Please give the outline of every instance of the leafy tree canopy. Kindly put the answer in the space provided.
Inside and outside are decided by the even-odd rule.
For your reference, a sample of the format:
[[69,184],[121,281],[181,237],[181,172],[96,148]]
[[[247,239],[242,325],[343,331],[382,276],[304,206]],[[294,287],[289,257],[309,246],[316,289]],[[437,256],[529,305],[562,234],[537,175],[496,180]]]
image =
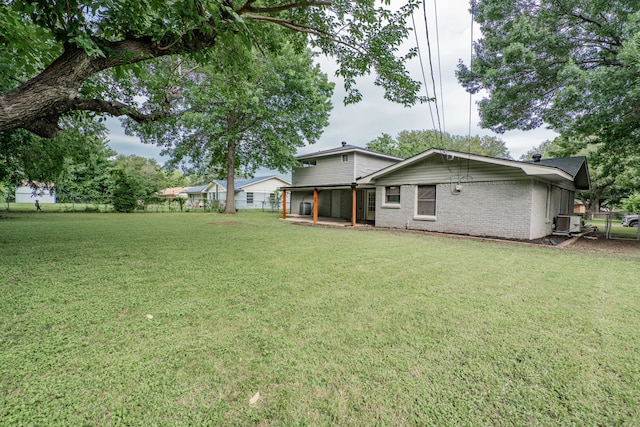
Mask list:
[[147,197],[164,188],[168,187],[171,181],[167,173],[155,159],[147,158],[134,155],[119,155],[113,160],[111,168],[114,172],[114,175],[123,182],[126,181],[127,186],[131,188],[136,196],[141,197]]
[[589,168],[591,184],[591,189],[576,192],[576,197],[582,201],[589,212],[597,212],[601,207],[616,208],[620,206],[622,200],[636,192],[640,192],[640,155],[634,154],[623,156],[611,156],[604,148],[605,144],[597,142],[597,138],[589,138],[582,140],[560,136],[552,140],[543,142],[540,146],[532,148],[524,157],[529,160],[532,154],[539,153],[545,158],[552,158],[576,155],[586,156]]
[[[13,185],[23,180],[46,182],[58,182],[69,164],[78,164],[88,161],[101,151],[106,150],[106,143],[104,137],[106,130],[101,122],[95,121],[83,114],[75,114],[65,118],[61,123],[62,130],[52,139],[45,139],[22,129],[18,129],[0,133],[0,180]],[[104,155],[107,157],[115,153]]]
[[[128,121],[128,131],[137,133],[144,140],[165,147],[163,153],[170,156],[170,164],[177,164],[204,175],[208,173],[228,180],[225,212],[234,213],[233,184],[236,170],[250,177],[259,166],[285,171],[293,164],[297,148],[316,141],[328,123],[333,86],[318,66],[313,64],[311,51],[307,50],[298,51],[289,45],[283,45],[278,54],[247,50],[244,56],[226,46],[213,48],[217,51],[215,60],[204,66],[195,65],[187,61],[163,61],[156,64],[169,72],[152,72],[144,81],[148,101],[144,107],[153,109],[164,101],[168,94],[177,92],[175,113],[165,119],[145,124],[137,124],[133,121]],[[170,80],[160,76],[173,76]]]
[[511,158],[510,154],[504,142],[498,138],[487,136],[478,136],[468,137],[439,132],[432,130],[402,130],[394,140],[389,134],[384,134],[367,144],[368,149],[404,158],[408,158],[426,150],[434,147],[459,151],[501,158]]
[[[401,8],[391,9],[391,0],[377,1],[316,0],[308,1],[282,0],[189,0],[159,1],[95,0],[35,1],[15,0],[0,4],[0,39],[4,48],[0,54],[0,132],[23,128],[44,137],[52,137],[59,132],[60,118],[74,111],[86,111],[99,114],[126,115],[140,122],[165,117],[171,100],[162,108],[152,111],[139,110],[126,83],[114,86],[112,82],[121,82],[128,70],[139,74],[149,60],[167,56],[186,56],[202,65],[211,62],[217,53],[212,47],[233,46],[248,50],[256,48],[266,52],[277,52],[285,41],[301,50],[309,46],[336,59],[339,65],[337,74],[345,79],[346,102],[356,102],[362,97],[355,86],[356,78],[371,73],[377,74],[376,84],[384,88],[387,99],[410,106],[418,99],[419,84],[411,79],[404,66],[404,60],[416,54],[414,50],[400,55],[398,48],[410,31],[407,19],[419,0],[408,0]],[[287,30],[284,38],[281,29]]]
[[474,17],[481,27],[482,37],[474,46],[475,54],[471,66],[460,63],[457,74],[459,80],[470,93],[487,93],[479,103],[482,126],[501,132],[511,129],[529,130],[547,124],[582,148],[595,142],[603,144],[601,150],[618,158],[627,155],[640,152],[640,145],[637,141],[640,136],[640,0],[585,1],[579,0],[480,0],[473,3]]

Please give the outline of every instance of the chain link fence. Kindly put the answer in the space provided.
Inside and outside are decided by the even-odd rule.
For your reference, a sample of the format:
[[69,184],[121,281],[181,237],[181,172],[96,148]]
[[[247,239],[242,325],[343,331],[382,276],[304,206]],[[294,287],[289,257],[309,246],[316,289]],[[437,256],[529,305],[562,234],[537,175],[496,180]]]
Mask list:
[[613,239],[640,240],[640,227],[636,226],[622,226],[622,219],[625,214],[621,212],[610,211],[608,212],[599,212],[591,214],[591,219],[587,221],[590,225],[598,227],[598,230],[604,234],[607,239]]
[[[135,212],[223,212],[225,203],[217,201],[208,201],[204,200],[197,203],[193,203],[183,197],[172,197],[168,198],[155,196],[139,196]],[[44,203],[40,200],[40,210],[44,212],[114,212],[113,203],[113,196],[99,196],[59,193],[56,197],[55,203]],[[0,194],[1,199],[4,203],[0,210],[18,212],[34,212],[38,211],[34,201],[39,200],[37,196],[32,197],[33,201],[28,203],[16,203],[14,194]],[[256,204],[250,208],[237,208],[237,210],[259,210],[265,212],[281,212],[281,200],[267,200]]]

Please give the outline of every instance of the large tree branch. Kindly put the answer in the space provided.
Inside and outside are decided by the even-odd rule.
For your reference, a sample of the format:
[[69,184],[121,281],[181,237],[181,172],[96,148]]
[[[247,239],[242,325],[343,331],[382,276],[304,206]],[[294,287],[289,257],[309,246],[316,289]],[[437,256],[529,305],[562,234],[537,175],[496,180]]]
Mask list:
[[104,57],[91,57],[83,50],[72,45],[66,45],[62,54],[41,73],[13,90],[0,95],[0,132],[23,127],[43,137],[53,137],[57,133],[55,124],[60,117],[69,112],[78,109],[75,100],[84,82],[91,76],[101,71],[117,66],[136,63],[150,59],[182,52],[193,51],[213,46],[216,41],[216,33],[203,33],[197,29],[182,36],[182,43],[167,49],[163,49],[149,37],[131,38],[106,44]]
[[250,0],[245,3],[238,11],[239,15],[244,12],[269,13],[276,13],[300,8],[309,7],[326,7],[332,5],[332,1],[328,0],[321,0],[302,2],[294,2],[287,4],[277,6],[273,7],[254,7],[255,0]]
[[363,53],[364,49],[345,42],[337,37],[333,34],[316,27],[300,24],[284,19],[273,17],[258,15],[250,13],[244,13],[242,16],[253,20],[267,22],[275,24],[291,30],[297,32],[309,34],[328,39],[337,44],[343,45],[358,52]]
[[137,122],[142,123],[153,121],[167,117],[170,115],[169,111],[164,110],[146,114],[141,112],[130,105],[117,101],[109,101],[98,99],[89,99],[77,98],[72,101],[70,108],[74,110],[90,111],[102,113],[107,113],[114,116],[121,116],[126,115]]

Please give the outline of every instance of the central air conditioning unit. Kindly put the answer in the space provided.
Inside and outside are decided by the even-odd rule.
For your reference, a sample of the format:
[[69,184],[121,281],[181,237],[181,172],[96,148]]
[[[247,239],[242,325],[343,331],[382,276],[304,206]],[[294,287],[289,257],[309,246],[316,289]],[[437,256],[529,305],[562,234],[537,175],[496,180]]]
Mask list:
[[581,217],[572,215],[558,215],[556,218],[555,232],[560,233],[579,233],[581,230]]

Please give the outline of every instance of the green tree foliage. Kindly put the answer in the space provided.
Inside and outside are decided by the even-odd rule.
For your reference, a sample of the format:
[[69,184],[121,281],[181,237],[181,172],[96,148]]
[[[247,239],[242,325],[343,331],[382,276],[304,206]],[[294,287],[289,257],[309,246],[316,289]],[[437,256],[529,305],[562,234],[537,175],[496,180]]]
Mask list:
[[167,61],[160,65],[174,70],[161,75],[179,75],[171,82],[156,78],[157,90],[148,92],[149,105],[162,103],[167,93],[174,93],[180,108],[175,115],[149,124],[139,125],[130,120],[128,129],[135,132],[146,142],[154,143],[164,147],[172,165],[181,164],[204,175],[211,174],[218,178],[227,179],[227,196],[224,213],[235,213],[234,198],[234,178],[237,171],[250,177],[259,167],[278,169],[283,172],[293,165],[297,148],[316,141],[328,123],[333,86],[317,65],[313,65],[311,51],[298,51],[284,43],[277,54],[253,51],[242,57],[237,50],[218,49],[217,61],[201,67]]
[[535,146],[520,156],[519,160],[524,161],[529,161],[533,159],[533,155],[540,154],[544,158],[549,158],[556,157],[552,153],[552,148],[555,140],[547,140],[543,142],[538,146]]
[[83,115],[76,115],[63,119],[62,130],[54,139],[42,138],[22,129],[18,129],[0,133],[0,180],[13,185],[23,180],[46,182],[58,182],[64,174],[67,166],[84,162],[105,148],[106,144],[104,138],[105,129],[102,123],[94,121]]
[[596,138],[589,138],[585,141],[561,136],[549,141],[545,141],[538,147],[534,147],[521,160],[530,160],[530,154],[539,153],[545,158],[554,158],[575,155],[587,156],[591,183],[591,190],[576,191],[576,197],[583,202],[588,212],[593,213],[598,212],[601,207],[615,208],[619,207],[622,200],[635,192],[640,191],[640,156],[633,154],[619,157],[606,154],[602,149],[603,143],[598,143]]
[[406,59],[415,55],[415,49],[401,55],[398,48],[409,35],[408,17],[420,1],[408,0],[399,8],[392,8],[390,0],[333,1],[225,0],[130,1],[126,0],[60,1],[37,1],[15,0],[0,4],[0,38],[3,48],[0,54],[0,106],[0,132],[23,128],[44,137],[52,137],[59,132],[60,118],[76,110],[117,116],[125,115],[142,122],[167,116],[171,99],[159,109],[151,111],[138,108],[130,86],[123,79],[127,72],[142,73],[146,64],[158,58],[172,56],[188,57],[201,64],[213,62],[222,47],[251,51],[256,48],[266,53],[277,51],[284,42],[292,43],[299,52],[309,47],[336,59],[339,66],[337,74],[345,79],[346,102],[356,102],[362,98],[355,85],[357,77],[376,73],[375,83],[384,88],[387,99],[409,106],[418,100],[419,83],[412,79],[403,65]]
[[153,159],[132,155],[127,156],[123,155],[119,155],[112,161],[112,168],[115,172],[116,192],[118,191],[118,180],[125,180],[127,186],[134,191],[134,195],[139,199],[143,201],[152,197],[158,191],[169,186],[170,180],[169,176],[165,170]]
[[70,202],[81,199],[96,201],[103,200],[110,192],[112,163],[109,159],[116,155],[116,152],[109,148],[104,141],[90,141],[82,148],[85,155],[83,159],[69,158],[65,159],[63,171],[59,178],[55,180],[57,193],[57,200],[60,202]]
[[403,130],[398,134],[397,139],[393,139],[390,135],[384,133],[379,137],[367,144],[368,149],[404,158],[408,158],[433,147],[477,154],[501,158],[510,158],[510,154],[504,142],[498,138],[487,136],[478,136],[468,137],[439,132],[432,130]]
[[534,129],[546,123],[565,137],[574,140],[574,154],[592,144],[598,144],[602,154],[618,159],[640,153],[640,0],[583,1],[579,0],[480,0],[474,3],[474,17],[481,27],[482,37],[474,46],[475,55],[471,66],[460,64],[457,73],[459,80],[469,92],[487,94],[479,103],[482,126],[500,132],[511,129]]
[[139,182],[125,170],[121,169],[116,169],[114,172],[114,179],[113,196],[112,201],[114,210],[117,212],[133,212],[136,208],[138,204],[138,194],[140,190]]
[[630,196],[622,201],[622,208],[627,212],[639,213],[640,211],[640,193],[637,193]]

